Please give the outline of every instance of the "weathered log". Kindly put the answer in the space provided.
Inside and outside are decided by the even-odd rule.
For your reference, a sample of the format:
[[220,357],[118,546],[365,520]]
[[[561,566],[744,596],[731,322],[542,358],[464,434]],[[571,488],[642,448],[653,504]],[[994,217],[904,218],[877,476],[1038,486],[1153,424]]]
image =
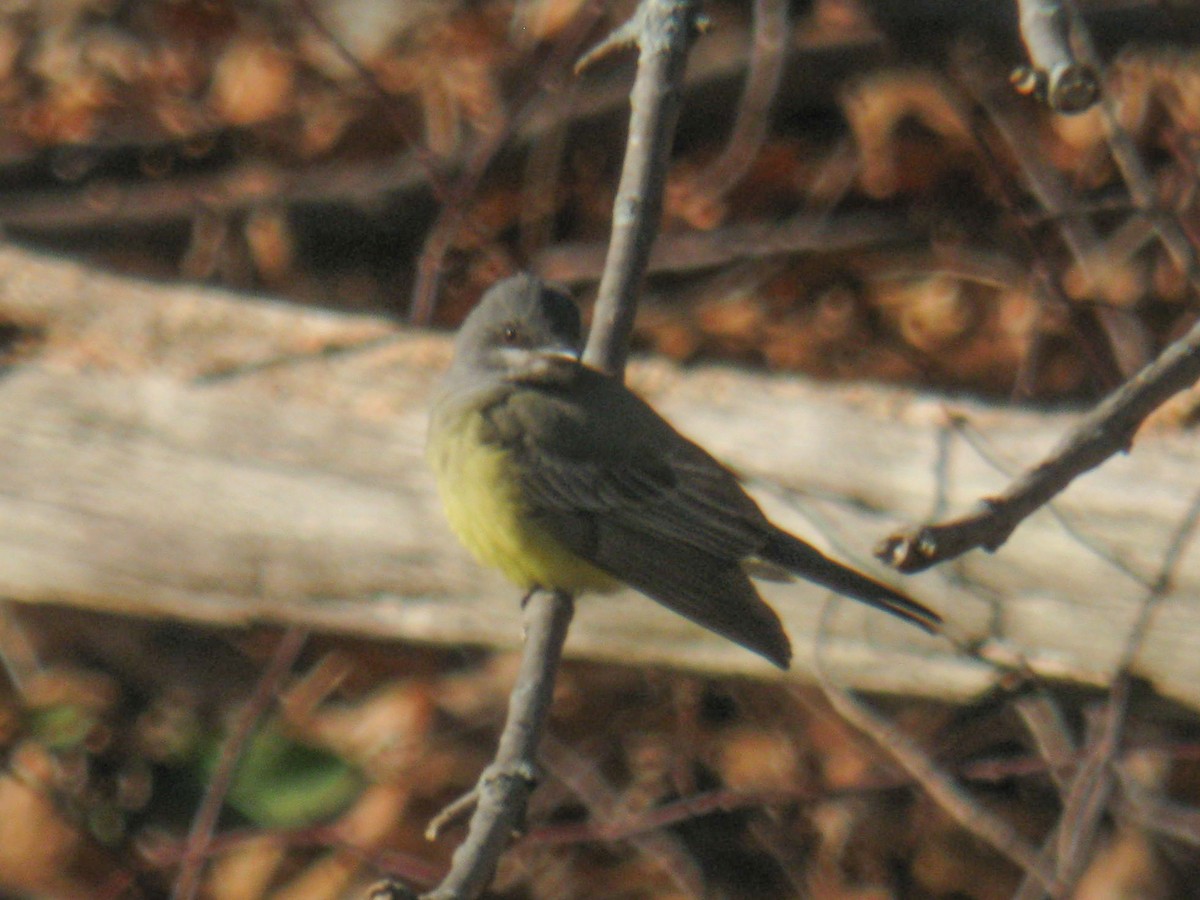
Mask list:
[[[0,318],[26,335],[0,379],[0,597],[216,623],[286,622],[383,638],[509,646],[519,642],[518,593],[472,563],[447,532],[421,455],[428,398],[449,352],[444,336],[407,332],[381,319],[339,315],[211,289],[136,282],[6,247],[0,250]],[[1074,420],[1075,413],[1019,410],[877,386],[834,386],[713,367],[683,371],[662,362],[642,362],[631,369],[632,384],[683,430],[741,472],[774,519],[884,578],[869,558],[871,545],[899,522],[929,516],[937,503],[960,510],[1007,480],[948,428],[951,415],[964,417],[1013,469],[1038,461]],[[1086,543],[1046,511],[1031,518],[997,555],[972,554],[948,571],[891,579],[973,635],[994,634],[1045,674],[1104,684],[1119,658],[1146,590],[1103,558],[1109,553],[1149,580],[1194,495],[1200,452],[1189,436],[1161,429],[1142,436],[1131,453],[1082,478],[1058,506]],[[763,585],[794,639],[797,676],[811,673],[815,646],[835,676],[857,687],[960,699],[990,684],[992,671],[940,641],[844,600],[822,622],[823,592],[798,583]],[[573,655],[767,675],[768,665],[633,594],[582,601],[567,649]],[[1170,595],[1161,601],[1134,667],[1165,693],[1200,705],[1200,559],[1185,551]]]

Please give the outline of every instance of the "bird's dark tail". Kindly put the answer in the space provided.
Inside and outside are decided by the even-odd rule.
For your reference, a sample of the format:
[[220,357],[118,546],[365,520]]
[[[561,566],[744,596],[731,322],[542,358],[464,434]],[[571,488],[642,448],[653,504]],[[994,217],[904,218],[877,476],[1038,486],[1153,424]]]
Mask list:
[[910,622],[933,634],[941,632],[942,619],[938,614],[889,587],[828,558],[811,546],[781,529],[776,529],[758,555],[765,561],[781,566],[798,575],[843,595],[885,611]]

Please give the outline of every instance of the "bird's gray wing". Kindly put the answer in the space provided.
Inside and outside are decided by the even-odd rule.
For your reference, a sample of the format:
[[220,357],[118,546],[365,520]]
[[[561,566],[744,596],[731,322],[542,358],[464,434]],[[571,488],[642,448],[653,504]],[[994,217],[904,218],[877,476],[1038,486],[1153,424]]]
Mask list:
[[518,391],[492,415],[498,436],[511,451],[529,513],[555,538],[591,563],[695,622],[746,647],[786,668],[791,648],[776,614],[762,601],[739,563],[764,545],[770,526],[730,473],[698,447],[681,436],[647,406],[623,388],[613,396],[604,385],[599,396],[589,395],[581,406],[579,398],[542,391]]
[[733,563],[759,552],[773,529],[727,468],[677,432],[637,396],[601,375],[589,373],[583,394],[529,389],[514,392],[491,415],[498,437],[509,449],[520,481],[522,498],[536,515],[571,514],[590,517],[646,537],[678,543]]
[[542,461],[536,486],[527,487],[534,517],[547,531],[581,557],[684,617],[761,655],[783,669],[790,663],[791,647],[777,614],[761,599],[739,561],[747,549],[759,540],[757,531],[734,519],[714,518],[714,506],[696,504],[650,465],[611,473],[601,465],[589,465],[591,479],[583,477],[577,463]]
[[761,598],[740,565],[679,542],[649,539],[642,533],[610,520],[589,521],[581,530],[579,517],[550,513],[547,522],[556,520],[559,535],[575,534],[582,538],[575,548],[596,565],[680,615],[767,658],[781,668],[788,668],[792,648],[777,614]]

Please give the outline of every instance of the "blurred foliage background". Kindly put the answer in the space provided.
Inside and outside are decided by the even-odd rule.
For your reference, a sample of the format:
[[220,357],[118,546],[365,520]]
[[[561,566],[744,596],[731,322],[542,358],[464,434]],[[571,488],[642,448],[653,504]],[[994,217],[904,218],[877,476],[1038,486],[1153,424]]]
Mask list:
[[[1087,0],[1078,4],[1102,60],[1101,85],[1108,108],[1061,116],[1013,90],[1009,76],[1025,60],[1013,4],[916,0],[713,1],[691,60],[664,217],[637,329],[638,346],[681,361],[722,360],[827,378],[873,379],[1038,403],[1088,402],[1120,383],[1196,320],[1195,273],[1155,237],[1156,217],[1169,216],[1194,245],[1200,124],[1200,11],[1183,0]],[[600,273],[625,134],[632,60],[616,56],[576,77],[574,60],[632,12],[621,0],[12,0],[0,6],[0,220],[7,240],[155,279],[216,283],[299,303],[451,327],[496,278],[525,267],[569,284],[587,301]],[[1022,873],[956,825],[807,688],[573,663],[559,684],[542,785],[525,835],[504,861],[496,897],[1001,898],[1015,895]],[[12,898],[166,897],[180,865],[181,839],[206,788],[222,740],[270,656],[276,633],[235,634],[65,610],[8,609],[0,641],[10,674],[0,698],[0,887]],[[430,844],[421,834],[431,815],[470,785],[490,757],[512,671],[509,656],[323,639],[310,641],[276,712],[265,715],[229,794],[203,889],[213,899],[354,897],[384,871],[423,885],[436,879],[457,834]],[[1108,820],[1070,896],[1082,899],[1189,897],[1199,871],[1200,739],[1192,714],[1145,695],[1122,766],[1181,806],[1172,838],[1117,817]],[[1051,829],[1063,802],[1006,703],[988,698],[967,711],[893,699],[889,710],[992,810],[1032,840]],[[1063,685],[1053,695],[1067,721],[1078,728],[1099,695]],[[1134,181],[1113,153],[1114,132],[1144,165]],[[18,352],[22,327],[0,321],[0,352]],[[1165,415],[1189,424],[1194,404],[1184,396]]]

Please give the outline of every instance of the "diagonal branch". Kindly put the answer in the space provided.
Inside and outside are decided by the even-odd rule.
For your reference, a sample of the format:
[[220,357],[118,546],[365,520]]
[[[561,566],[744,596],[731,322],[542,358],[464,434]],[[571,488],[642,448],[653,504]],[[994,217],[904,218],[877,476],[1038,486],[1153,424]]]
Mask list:
[[1076,477],[1102,464],[1113,455],[1129,450],[1134,434],[1145,418],[1172,396],[1194,384],[1200,376],[1200,324],[1195,325],[1185,336],[1166,348],[1159,357],[1088,413],[1068,436],[1045,460],[1016,478],[1001,495],[981,500],[975,511],[943,523],[931,524],[888,536],[875,553],[878,557],[902,572],[917,572],[980,547],[992,551],[999,548],[1023,520],[1065,489]]
[[931,796],[940,809],[977,838],[1011,861],[1046,891],[1054,885],[1054,874],[1046,860],[1029,842],[1001,817],[974,802],[953,779],[941,772],[923,751],[910,739],[891,725],[886,719],[836,684],[825,670],[818,656],[816,671],[818,683],[831,706],[844,720],[877,743],[899,766]]
[[204,798],[194,817],[183,851],[180,872],[171,891],[171,900],[192,900],[200,895],[203,868],[222,807],[232,785],[240,758],[255,729],[297,660],[307,640],[308,632],[294,626],[283,633],[266,668],[251,694],[231,725],[229,733],[222,743],[216,768],[206,787]]

